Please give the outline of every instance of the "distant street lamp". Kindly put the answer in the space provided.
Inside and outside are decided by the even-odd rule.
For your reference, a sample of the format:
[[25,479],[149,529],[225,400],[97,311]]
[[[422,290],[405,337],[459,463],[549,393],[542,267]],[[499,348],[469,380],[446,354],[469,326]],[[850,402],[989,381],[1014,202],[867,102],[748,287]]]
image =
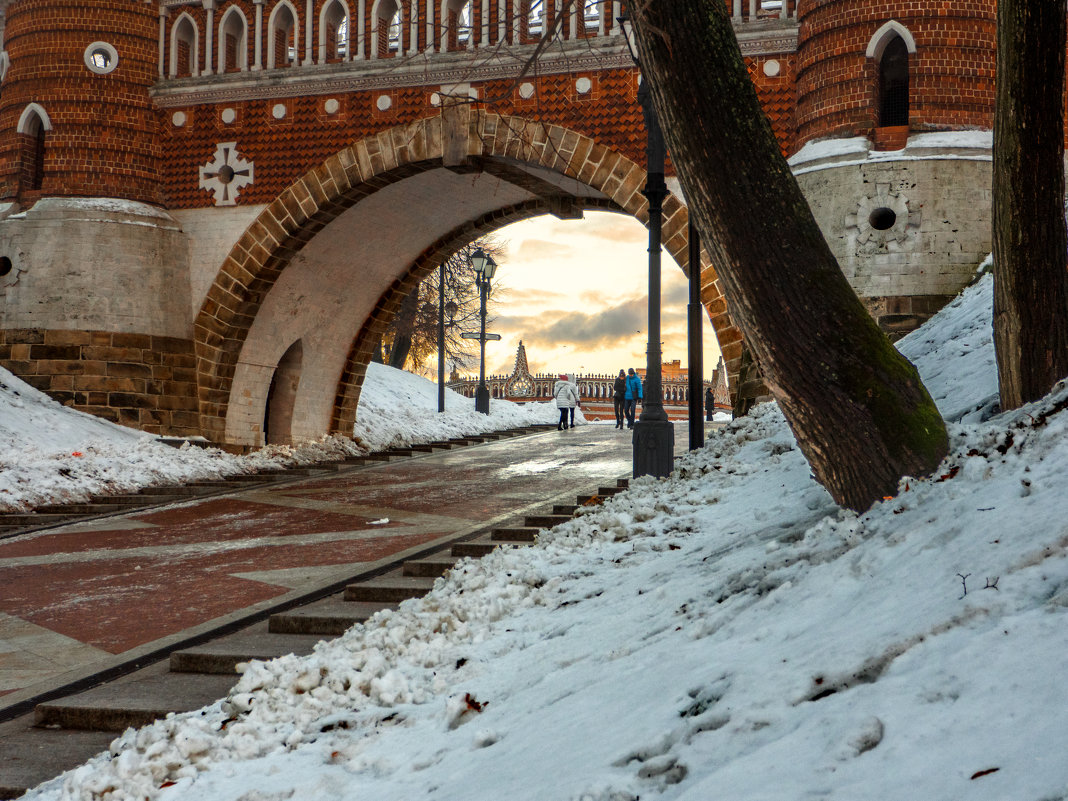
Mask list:
[[[646,382],[643,395],[641,416],[634,426],[632,476],[652,475],[659,478],[669,476],[673,467],[674,427],[663,407],[661,368],[662,364],[660,312],[661,300],[661,237],[663,202],[668,193],[664,177],[666,152],[663,135],[647,83],[644,79],[640,84],[637,98],[642,108],[647,134],[647,181],[642,193],[647,198],[649,206],[649,227],[648,268],[649,278]],[[634,45],[632,23],[627,13],[616,19],[623,30],[630,55],[640,70],[641,65]]]
[[480,292],[480,332],[478,337],[480,345],[480,369],[479,382],[475,398],[475,410],[488,415],[490,394],[485,382],[485,346],[487,338],[499,339],[499,335],[486,335],[487,299],[491,281],[494,276],[497,266],[496,262],[482,248],[478,248],[469,257],[470,263],[476,274],[476,284]]

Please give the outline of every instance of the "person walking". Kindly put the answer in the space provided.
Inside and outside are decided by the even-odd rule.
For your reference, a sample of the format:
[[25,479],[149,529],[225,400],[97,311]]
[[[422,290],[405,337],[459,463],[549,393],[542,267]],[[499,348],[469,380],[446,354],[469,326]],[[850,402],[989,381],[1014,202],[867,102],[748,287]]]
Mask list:
[[614,409],[617,429],[623,429],[624,413],[624,399],[626,388],[626,376],[625,371],[621,369],[614,383],[613,393]]
[[634,368],[629,368],[625,383],[624,402],[624,409],[627,422],[627,428],[632,430],[634,423],[637,402],[642,399],[642,387],[641,380],[635,372]]
[[559,379],[554,384],[553,393],[560,416],[558,424],[558,430],[566,430],[569,426],[569,410],[572,421],[571,425],[573,428],[573,411],[578,400],[578,396],[573,384],[569,381],[566,374],[560,374]]
[[574,392],[575,402],[573,406],[569,407],[570,427],[574,428],[575,424],[574,419],[576,407],[577,408],[581,406],[580,392],[577,383],[577,378],[575,374],[570,374],[567,379],[571,385]]
[[708,387],[705,394],[704,402],[706,417],[706,421],[712,421],[714,416],[715,408],[715,403],[714,394],[712,388]]

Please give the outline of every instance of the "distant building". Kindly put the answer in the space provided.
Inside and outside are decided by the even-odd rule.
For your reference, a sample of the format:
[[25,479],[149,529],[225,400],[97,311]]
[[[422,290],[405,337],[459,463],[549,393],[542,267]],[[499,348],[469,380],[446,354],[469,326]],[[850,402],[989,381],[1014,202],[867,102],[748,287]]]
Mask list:
[[[529,370],[525,347],[520,341],[512,374],[487,376],[486,381],[492,398],[520,402],[544,402],[552,399],[552,389],[561,372],[552,372],[532,374]],[[581,407],[586,418],[592,420],[614,418],[612,395],[616,374],[575,374],[575,380],[579,389]],[[688,369],[681,366],[680,359],[662,364],[662,390],[664,407],[671,419],[686,419],[689,399]],[[718,409],[729,411],[731,407],[725,370],[721,358],[711,380],[702,381],[702,403],[705,389],[712,387]],[[478,384],[478,377],[460,376],[454,369],[447,387],[465,396],[473,398]],[[645,368],[635,370],[644,380]]]

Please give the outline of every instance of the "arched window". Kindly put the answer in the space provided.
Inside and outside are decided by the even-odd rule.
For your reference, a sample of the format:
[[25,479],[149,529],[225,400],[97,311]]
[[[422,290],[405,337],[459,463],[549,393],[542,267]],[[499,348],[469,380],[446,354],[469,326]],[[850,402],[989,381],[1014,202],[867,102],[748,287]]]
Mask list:
[[320,17],[319,63],[331,63],[345,60],[348,55],[349,7],[341,0],[333,0],[325,4],[321,12]]
[[20,190],[42,190],[44,176],[46,133],[51,130],[50,120],[44,109],[36,103],[31,103],[22,113],[18,125],[20,160]]
[[402,43],[402,29],[403,17],[400,3],[396,0],[377,0],[372,13],[372,38],[373,50],[372,57],[377,58],[388,58],[401,51]]
[[443,22],[441,49],[453,51],[467,47],[472,41],[472,8],[470,0],[443,0],[441,7],[441,18]]
[[297,15],[293,7],[287,2],[283,2],[276,6],[269,19],[268,31],[267,68],[272,69],[298,65],[299,24]]
[[195,22],[188,13],[183,13],[176,21],[172,28],[171,43],[170,69],[169,74],[171,78],[194,77],[199,76],[199,31]]
[[897,126],[909,125],[909,74],[908,51],[905,41],[899,36],[895,36],[886,44],[878,63],[878,123],[880,127]]
[[244,71],[248,71],[248,23],[242,11],[236,6],[232,6],[224,15],[219,25],[218,48],[219,73]]
[[596,35],[599,31],[601,20],[605,5],[604,0],[584,0],[584,5],[582,19],[584,32],[588,35]]
[[525,13],[523,21],[525,25],[525,29],[524,33],[528,40],[540,38],[544,31],[545,21],[544,17],[545,5],[544,0],[525,0]]

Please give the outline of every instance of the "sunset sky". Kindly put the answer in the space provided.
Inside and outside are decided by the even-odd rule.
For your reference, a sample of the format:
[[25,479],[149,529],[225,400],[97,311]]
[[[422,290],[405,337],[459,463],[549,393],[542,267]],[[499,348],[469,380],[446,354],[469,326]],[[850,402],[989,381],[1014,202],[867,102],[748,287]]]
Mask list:
[[[584,221],[563,221],[547,215],[504,228],[497,235],[508,243],[507,257],[502,260],[495,280],[501,283],[496,317],[489,330],[503,335],[500,342],[487,342],[487,374],[511,373],[520,339],[525,343],[531,372],[617,373],[620,368],[645,366],[648,278],[647,230],[630,216],[605,212],[587,212]],[[687,367],[686,326],[687,280],[672,258],[664,252],[662,275],[663,361],[679,360]],[[704,375],[710,378],[720,352],[706,315],[703,319]]]

